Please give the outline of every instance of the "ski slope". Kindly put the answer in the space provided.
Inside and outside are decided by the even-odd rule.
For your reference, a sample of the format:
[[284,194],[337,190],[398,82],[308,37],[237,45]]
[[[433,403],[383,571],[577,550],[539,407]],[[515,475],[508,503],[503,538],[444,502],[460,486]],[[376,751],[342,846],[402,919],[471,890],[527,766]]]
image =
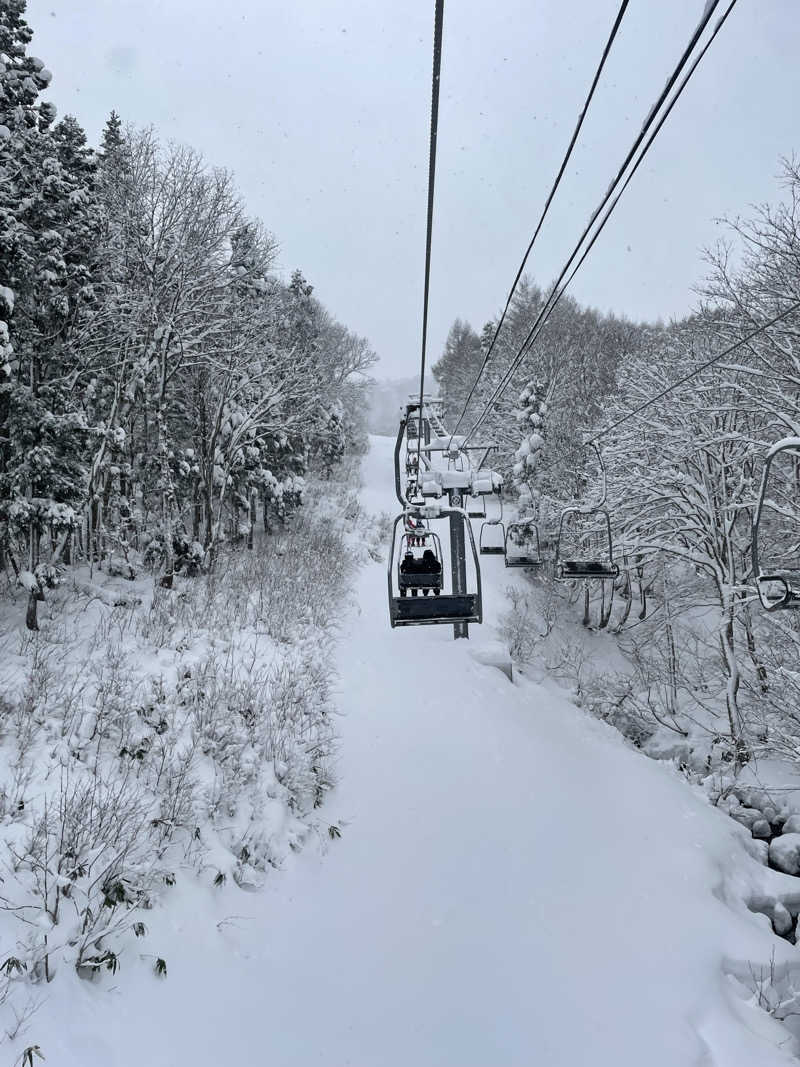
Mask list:
[[[483,558],[487,625],[471,628],[471,642],[454,642],[449,626],[389,630],[384,565],[366,563],[357,578],[356,607],[346,622],[340,648],[340,785],[329,801],[328,820],[342,825],[342,838],[309,845],[259,894],[228,887],[223,908],[208,888],[175,887],[184,896],[148,916],[149,938],[171,960],[168,979],[155,986],[152,977],[134,969],[109,991],[67,976],[51,996],[45,1027],[31,1027],[56,1067],[157,1067],[261,1064],[273,1067],[534,1067],[774,1067],[792,1062],[785,1031],[739,996],[727,973],[732,965],[790,959],[797,950],[779,940],[743,904],[737,889],[749,864],[740,826],[713,809],[672,770],[633,751],[613,732],[550,691],[477,662],[474,652],[492,641],[506,579],[501,558]],[[398,510],[392,493],[391,440],[375,437],[364,467],[363,507],[371,511]]]

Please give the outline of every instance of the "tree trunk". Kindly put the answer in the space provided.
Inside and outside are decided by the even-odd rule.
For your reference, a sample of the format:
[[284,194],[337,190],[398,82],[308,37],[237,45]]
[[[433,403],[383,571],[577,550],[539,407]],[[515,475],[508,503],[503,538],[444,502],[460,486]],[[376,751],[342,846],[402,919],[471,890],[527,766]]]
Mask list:
[[247,542],[247,549],[252,551],[254,542],[254,530],[257,518],[257,493],[255,489],[251,489],[250,494],[249,523]]
[[165,571],[160,581],[161,586],[168,589],[173,588],[174,568],[174,552],[173,548],[174,526],[174,517],[177,510],[177,504],[169,464],[169,456],[167,434],[163,409],[160,402],[157,409],[158,445],[159,462],[162,484],[162,511],[164,527],[165,557]]
[[195,477],[193,481],[193,499],[192,522],[192,537],[195,542],[200,541],[200,529],[202,513],[202,506],[200,494],[199,478]]
[[726,674],[726,706],[731,736],[734,747],[736,769],[741,769],[749,759],[738,700],[740,684],[740,673],[736,653],[734,620],[735,606],[728,591],[723,590],[723,623],[720,635],[720,642],[723,666]]
[[29,595],[26,614],[26,626],[29,631],[39,631],[37,614],[38,610],[38,603],[44,600],[44,594],[38,586],[31,590]]

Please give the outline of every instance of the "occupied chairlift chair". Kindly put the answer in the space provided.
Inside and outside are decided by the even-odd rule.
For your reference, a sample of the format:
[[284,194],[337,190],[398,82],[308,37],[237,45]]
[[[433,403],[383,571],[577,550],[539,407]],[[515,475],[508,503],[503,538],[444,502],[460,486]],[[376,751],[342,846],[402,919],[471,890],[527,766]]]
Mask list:
[[765,459],[757,504],[752,525],[752,539],[751,550],[753,570],[757,590],[761,604],[768,611],[800,609],[800,562],[797,558],[799,546],[796,541],[790,548],[795,558],[795,566],[772,566],[764,568],[761,560],[760,547],[764,508],[768,503],[767,494],[770,484],[770,472],[774,459],[782,453],[793,453],[796,460],[800,461],[800,437],[787,437],[776,442],[769,450]]
[[[505,550],[505,527],[503,521],[503,504],[502,491],[498,491],[499,513],[497,518],[491,519],[487,519],[481,525],[479,535],[479,552],[484,555],[493,554],[504,554]],[[488,527],[499,527],[499,531],[501,540],[499,544],[494,544],[488,543],[486,531]]]
[[[387,571],[390,623],[392,628],[400,626],[427,625],[482,622],[482,596],[481,579],[477,548],[471,526],[463,509],[453,508],[442,508],[437,510],[437,518],[448,518],[452,515],[461,516],[468,538],[474,564],[475,584],[472,591],[446,593],[442,591],[444,582],[444,571],[441,547],[436,538],[436,549],[431,549],[434,555],[438,552],[438,561],[441,568],[438,573],[440,585],[430,584],[435,576],[431,570],[424,573],[418,588],[433,590],[434,596],[407,596],[408,590],[415,587],[405,583],[408,579],[408,569],[404,576],[401,570],[404,554],[396,551],[398,545],[398,527],[403,522],[405,526],[406,513],[400,514],[394,521]],[[402,547],[406,533],[399,540]],[[436,536],[429,533],[428,537]]]
[[[606,473],[602,458],[597,447],[593,445],[601,471],[602,489],[600,501],[596,505],[586,506],[577,505],[564,508],[561,513],[555,549],[554,564],[554,578],[559,581],[566,581],[574,579],[597,579],[603,581],[612,580],[619,576],[619,567],[613,558],[613,545],[610,516],[605,506],[607,494]],[[572,516],[588,517],[593,515],[599,516],[602,529],[600,540],[602,547],[594,554],[583,553],[579,556],[567,555],[562,549],[565,526]]]

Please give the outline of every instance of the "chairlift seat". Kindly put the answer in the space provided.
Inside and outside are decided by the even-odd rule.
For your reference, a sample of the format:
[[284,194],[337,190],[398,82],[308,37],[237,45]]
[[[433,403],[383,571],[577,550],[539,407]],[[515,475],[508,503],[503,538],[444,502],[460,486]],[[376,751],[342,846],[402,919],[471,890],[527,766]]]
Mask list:
[[617,564],[610,561],[588,560],[561,560],[558,565],[559,576],[564,578],[612,580],[619,576],[619,568]]
[[539,567],[544,564],[544,560],[540,557],[530,556],[532,555],[519,554],[521,555],[511,556],[506,555],[505,560],[506,567]]
[[390,598],[390,620],[393,627],[419,625],[455,623],[478,623],[482,621],[480,610],[480,600],[478,594],[445,594],[439,596],[423,598],[394,597]]
[[480,548],[480,554],[487,555],[491,554],[494,555],[504,555],[504,549],[502,545],[482,545]]

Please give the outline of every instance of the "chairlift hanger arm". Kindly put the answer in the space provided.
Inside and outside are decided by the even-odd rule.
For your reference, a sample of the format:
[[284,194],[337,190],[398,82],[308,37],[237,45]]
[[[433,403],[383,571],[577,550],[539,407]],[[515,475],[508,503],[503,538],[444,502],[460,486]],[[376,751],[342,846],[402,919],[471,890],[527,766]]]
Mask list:
[[400,457],[407,424],[408,417],[407,414],[401,417],[394,452],[395,484],[396,495],[400,503],[404,508],[410,505],[403,491],[400,470]]

